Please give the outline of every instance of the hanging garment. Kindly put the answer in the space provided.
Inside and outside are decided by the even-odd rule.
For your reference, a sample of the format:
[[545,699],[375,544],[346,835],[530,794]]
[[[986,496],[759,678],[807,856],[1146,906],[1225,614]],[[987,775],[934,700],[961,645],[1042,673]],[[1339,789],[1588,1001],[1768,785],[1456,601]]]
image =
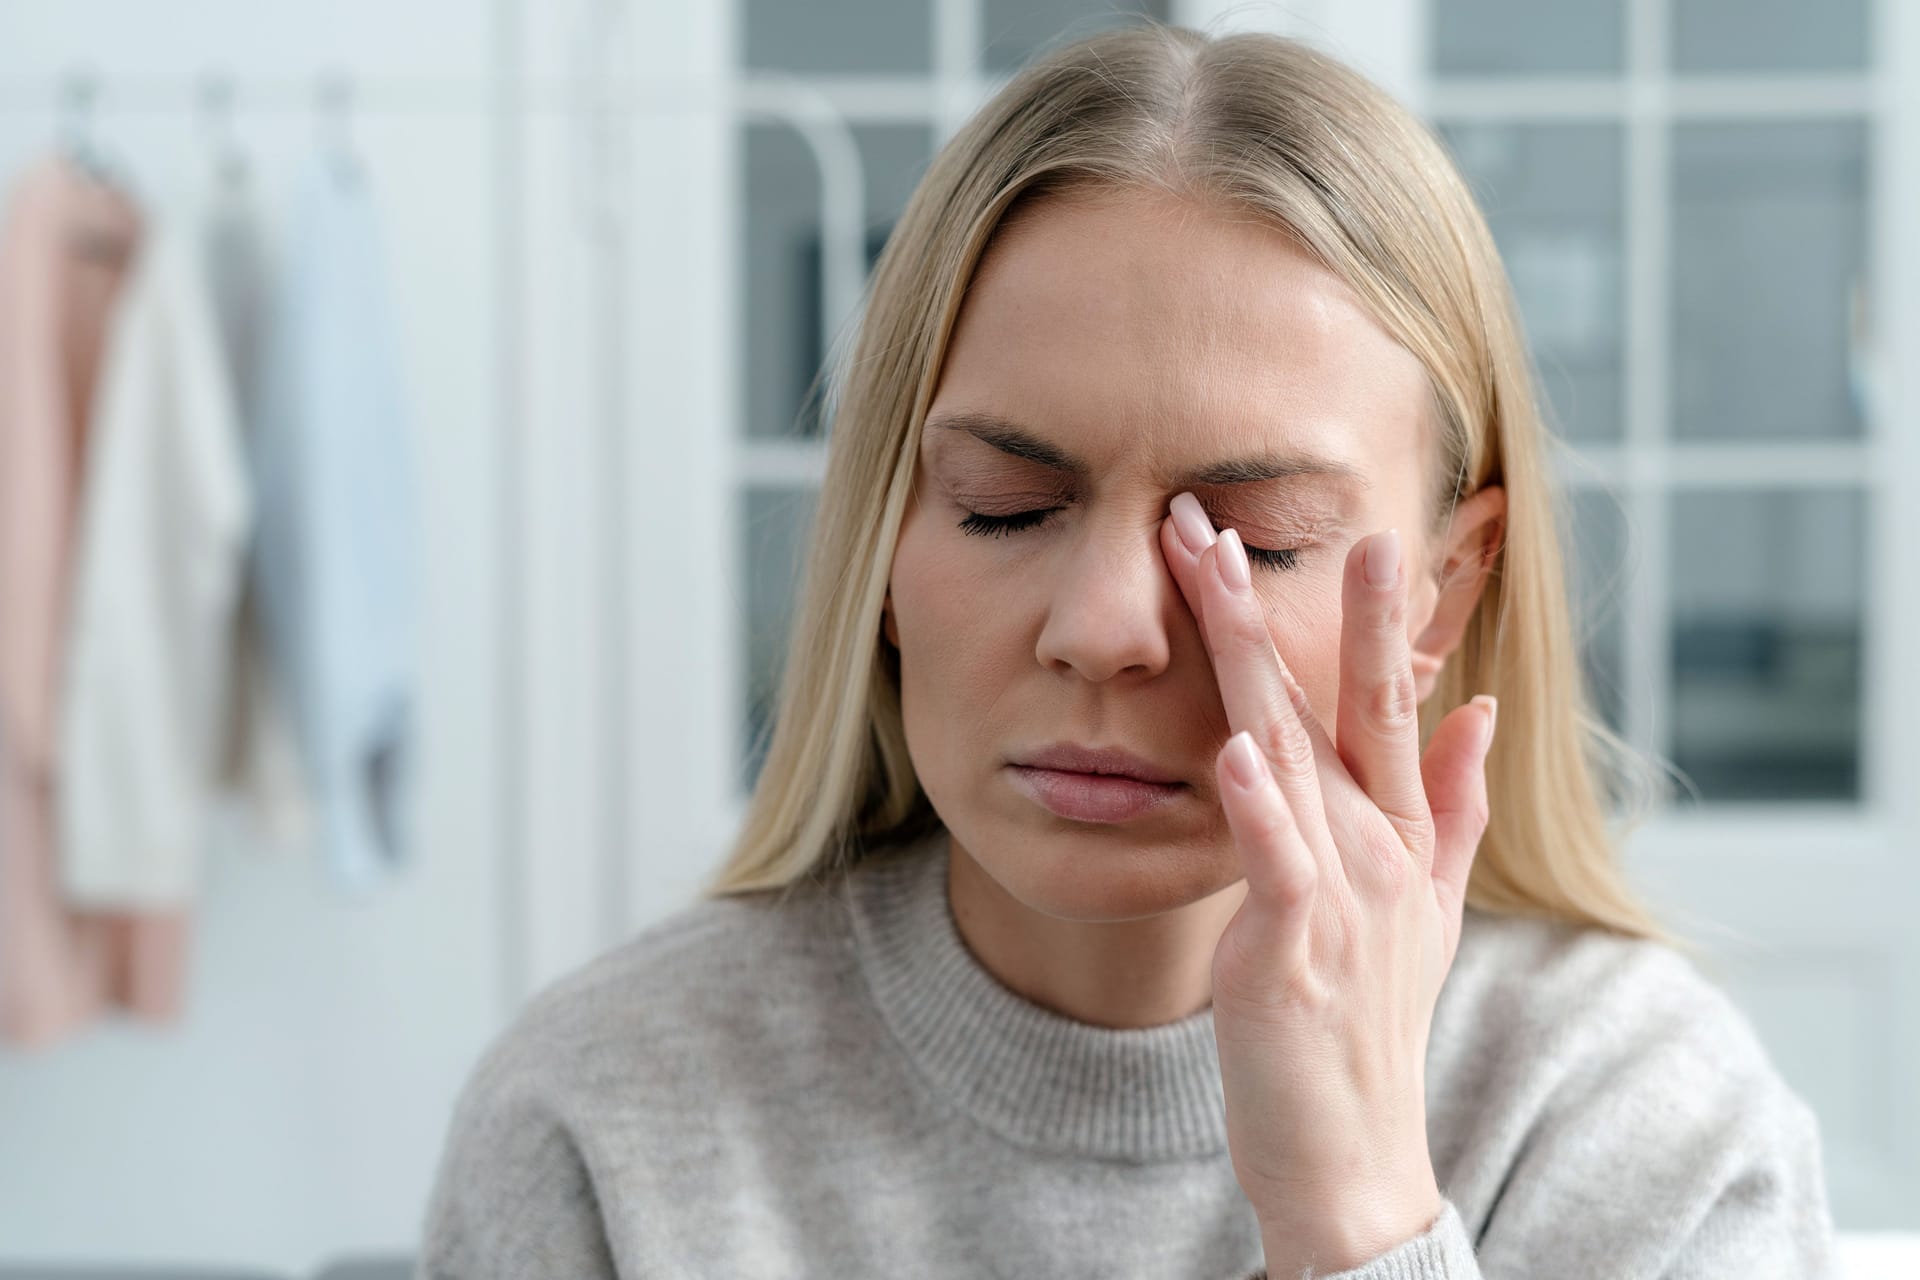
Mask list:
[[[237,836],[241,847],[268,853],[311,845],[312,816],[283,691],[274,682],[264,629],[257,574],[244,573],[231,636],[233,687],[221,769],[222,792],[237,803],[239,816],[247,824]],[[268,236],[245,170],[227,166],[217,172],[200,220],[202,253],[239,421],[243,457],[251,454],[259,415],[263,327],[268,322],[272,285]]]
[[17,182],[0,229],[0,617],[0,824],[0,1039],[27,1046],[46,1046],[80,1029],[112,1004],[159,1022],[178,1017],[185,978],[188,921],[185,912],[74,911],[61,900],[54,833],[61,667],[66,645],[72,544],[96,371],[114,303],[140,235],[139,212],[126,194],[74,169],[63,157],[34,164]]
[[355,173],[317,155],[297,194],[264,357],[253,461],[258,518],[256,570],[277,677],[287,691],[324,859],[336,883],[352,893],[376,887],[407,861],[414,727],[412,462],[398,366],[398,340],[388,312],[380,247],[369,191]]
[[233,633],[250,513],[248,482],[230,380],[194,224],[149,219],[114,315],[90,418],[76,540],[60,733],[57,841],[62,886],[68,903],[96,909],[188,907],[199,889],[231,713]]

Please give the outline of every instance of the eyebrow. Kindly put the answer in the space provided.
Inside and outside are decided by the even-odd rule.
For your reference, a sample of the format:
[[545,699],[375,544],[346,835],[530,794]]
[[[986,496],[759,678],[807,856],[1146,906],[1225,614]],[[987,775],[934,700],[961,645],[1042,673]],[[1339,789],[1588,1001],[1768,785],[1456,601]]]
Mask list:
[[[1175,488],[1234,486],[1304,476],[1326,476],[1350,482],[1363,489],[1371,484],[1359,469],[1343,461],[1308,453],[1268,453],[1214,462],[1189,470],[1177,479]],[[1091,471],[1087,464],[1014,422],[990,413],[970,411],[945,414],[926,423],[929,432],[959,431],[974,436],[1005,454],[1084,478]]]

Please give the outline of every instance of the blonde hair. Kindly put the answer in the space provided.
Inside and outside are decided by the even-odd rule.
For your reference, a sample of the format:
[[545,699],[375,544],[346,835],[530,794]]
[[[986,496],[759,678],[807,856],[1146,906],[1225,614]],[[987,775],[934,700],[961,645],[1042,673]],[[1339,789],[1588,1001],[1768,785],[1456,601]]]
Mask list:
[[1624,881],[1602,798],[1607,783],[1636,822],[1651,793],[1652,772],[1596,715],[1576,657],[1561,544],[1565,508],[1554,488],[1527,350],[1504,269],[1478,206],[1431,130],[1356,71],[1296,40],[1257,32],[1217,36],[1148,21],[1063,45],[1025,67],[939,150],[874,268],[851,361],[836,371],[828,457],[766,758],[734,845],[703,897],[788,888],[940,827],[913,769],[902,722],[898,654],[881,641],[881,609],[915,466],[920,432],[966,286],[997,229],[1019,208],[1060,193],[1152,188],[1257,214],[1284,230],[1355,291],[1381,324],[1429,370],[1442,460],[1433,507],[1443,528],[1454,503],[1485,485],[1506,486],[1505,530],[1476,611],[1421,711],[1423,743],[1444,714],[1481,691],[1500,698],[1501,726],[1487,766],[1491,817],[1472,870],[1467,904],[1490,912],[1539,916],[1674,942]]

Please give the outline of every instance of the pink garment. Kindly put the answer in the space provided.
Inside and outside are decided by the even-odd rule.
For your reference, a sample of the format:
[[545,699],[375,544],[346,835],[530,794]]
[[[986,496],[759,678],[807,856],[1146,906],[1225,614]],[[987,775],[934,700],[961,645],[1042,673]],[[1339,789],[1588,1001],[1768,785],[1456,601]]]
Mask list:
[[90,400],[115,299],[140,236],[139,213],[129,197],[56,157],[31,167],[16,184],[0,233],[0,904],[0,1040],[37,1048],[71,1035],[115,1004],[156,1023],[177,1019],[183,1003],[188,941],[186,911],[75,911],[60,896],[54,816],[60,676]]

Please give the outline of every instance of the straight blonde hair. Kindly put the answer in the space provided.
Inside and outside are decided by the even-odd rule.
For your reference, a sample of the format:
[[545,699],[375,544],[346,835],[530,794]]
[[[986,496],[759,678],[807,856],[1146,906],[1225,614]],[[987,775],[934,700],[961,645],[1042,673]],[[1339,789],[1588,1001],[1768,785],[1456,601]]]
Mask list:
[[1659,776],[1595,715],[1573,640],[1562,540],[1567,508],[1554,487],[1530,363],[1507,277],[1479,208],[1432,130],[1365,77],[1300,41],[1260,32],[1215,36],[1150,21],[1071,42],[1028,64],[938,151],[873,269],[850,358],[833,370],[828,456],[765,760],[736,840],[702,897],[791,889],[941,826],[916,778],[902,724],[898,654],[882,642],[881,611],[925,417],[966,286],[998,227],[1055,194],[1146,187],[1257,215],[1283,230],[1354,290],[1379,321],[1429,372],[1442,465],[1434,481],[1435,529],[1444,529],[1453,504],[1484,485],[1502,484],[1507,491],[1506,527],[1475,614],[1420,713],[1423,744],[1445,713],[1482,691],[1499,697],[1502,727],[1487,763],[1491,818],[1472,869],[1467,904],[1489,912],[1538,916],[1676,943],[1624,880],[1603,796],[1622,805],[1626,826],[1644,817]]

